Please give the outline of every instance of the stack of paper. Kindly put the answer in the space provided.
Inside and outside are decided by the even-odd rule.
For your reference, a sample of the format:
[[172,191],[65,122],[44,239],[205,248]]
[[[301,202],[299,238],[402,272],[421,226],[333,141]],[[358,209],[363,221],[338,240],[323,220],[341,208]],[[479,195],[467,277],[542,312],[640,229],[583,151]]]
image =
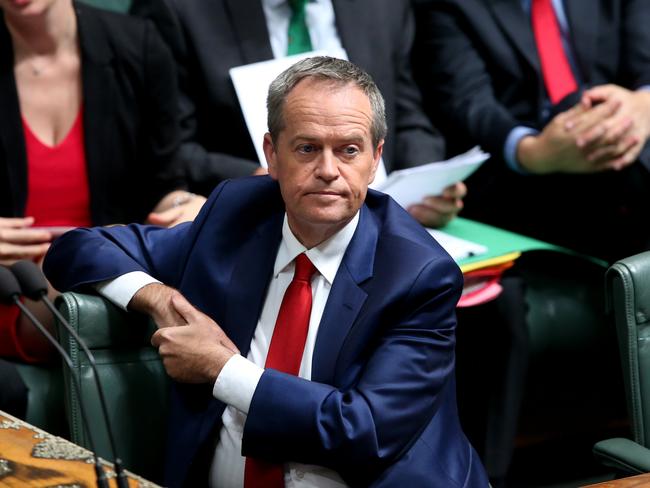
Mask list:
[[383,183],[375,188],[390,195],[404,208],[421,201],[424,197],[440,195],[447,186],[465,179],[483,164],[491,156],[476,146],[467,152],[445,161],[435,162],[412,168],[393,171]]

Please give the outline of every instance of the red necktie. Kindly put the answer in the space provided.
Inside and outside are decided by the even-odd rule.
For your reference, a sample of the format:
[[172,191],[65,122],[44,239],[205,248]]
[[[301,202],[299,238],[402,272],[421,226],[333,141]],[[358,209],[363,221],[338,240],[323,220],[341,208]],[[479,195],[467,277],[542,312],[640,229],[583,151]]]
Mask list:
[[[265,367],[274,369],[298,376],[304,348],[308,332],[312,303],[311,279],[316,269],[304,252],[295,259],[295,270],[293,279],[285,292],[276,322],[267,357]],[[245,468],[244,488],[284,488],[284,471],[282,464],[273,464],[254,458],[246,458]]]
[[566,55],[563,45],[558,21],[551,0],[532,0],[532,24],[547,93],[552,103],[555,104],[562,100],[565,96],[577,90],[577,84]]

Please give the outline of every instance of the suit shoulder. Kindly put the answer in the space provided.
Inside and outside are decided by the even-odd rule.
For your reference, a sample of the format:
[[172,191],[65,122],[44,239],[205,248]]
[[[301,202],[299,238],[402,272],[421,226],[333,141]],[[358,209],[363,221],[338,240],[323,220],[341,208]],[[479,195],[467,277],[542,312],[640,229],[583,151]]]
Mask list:
[[371,212],[378,220],[381,227],[382,239],[386,239],[402,241],[401,245],[420,249],[421,253],[433,256],[437,256],[451,258],[448,254],[437,242],[426,229],[388,195],[378,192],[370,190],[366,202]]
[[390,196],[370,190],[366,202],[372,216],[376,220],[380,230],[377,245],[377,257],[382,262],[397,265],[405,272],[418,274],[424,269],[433,269],[453,277],[453,281],[462,283],[462,273],[454,260],[431,235],[400,206]]
[[80,26],[82,47],[92,54],[101,58],[114,57],[124,60],[130,60],[137,64],[153,56],[151,50],[154,49],[156,54],[168,49],[162,40],[156,28],[150,20],[117,12],[105,10],[80,3],[75,3],[75,8],[79,21]]
[[143,19],[129,15],[125,13],[107,10],[99,8],[80,2],[75,2],[75,9],[81,22],[91,21],[99,25],[112,32],[122,33],[128,36],[140,34],[144,31],[147,21]]
[[220,220],[240,231],[244,231],[250,226],[252,230],[260,223],[272,216],[284,211],[284,205],[278,184],[268,176],[253,176],[224,180],[213,190],[204,206],[212,212],[215,212]]

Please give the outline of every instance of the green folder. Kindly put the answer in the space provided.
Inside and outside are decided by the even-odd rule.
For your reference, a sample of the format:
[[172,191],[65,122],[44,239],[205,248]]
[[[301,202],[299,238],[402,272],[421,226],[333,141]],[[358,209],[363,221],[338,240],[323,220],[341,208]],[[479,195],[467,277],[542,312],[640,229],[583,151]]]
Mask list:
[[488,248],[487,253],[461,259],[458,264],[463,265],[474,263],[515,252],[540,251],[555,251],[580,256],[604,265],[604,261],[582,255],[569,249],[502,229],[486,224],[463,218],[456,218],[441,230],[455,237],[482,244]]

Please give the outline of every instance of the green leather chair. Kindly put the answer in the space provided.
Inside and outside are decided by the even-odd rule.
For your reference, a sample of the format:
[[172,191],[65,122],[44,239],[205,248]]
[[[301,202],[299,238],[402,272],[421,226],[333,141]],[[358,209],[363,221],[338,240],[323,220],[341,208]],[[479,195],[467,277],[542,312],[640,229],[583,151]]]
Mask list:
[[[153,481],[161,480],[164,455],[167,409],[168,379],[156,350],[150,343],[150,338],[156,327],[145,315],[126,313],[101,297],[74,293],[64,293],[58,300],[59,310],[87,345],[95,357],[99,376],[105,394],[110,422],[119,454],[126,468],[133,472]],[[71,356],[89,421],[92,436],[98,454],[109,461],[113,458],[91,367],[85,355],[76,342],[63,327],[59,327],[60,342]],[[64,369],[65,397],[67,417],[70,429],[70,440],[90,449],[87,433],[80,414],[79,404],[73,392],[69,372]]]
[[613,314],[617,332],[622,365],[627,404],[632,428],[632,439],[617,438],[601,441],[594,446],[594,454],[605,465],[613,468],[623,475],[629,475],[650,472],[650,402],[650,251],[619,260],[608,269],[606,276],[607,307]]
[[25,420],[31,424],[40,428],[52,434],[64,437],[68,437],[68,426],[66,421],[63,397],[63,380],[61,372],[60,360],[47,365],[33,365],[21,363],[16,363],[18,372],[28,388],[28,400]]

